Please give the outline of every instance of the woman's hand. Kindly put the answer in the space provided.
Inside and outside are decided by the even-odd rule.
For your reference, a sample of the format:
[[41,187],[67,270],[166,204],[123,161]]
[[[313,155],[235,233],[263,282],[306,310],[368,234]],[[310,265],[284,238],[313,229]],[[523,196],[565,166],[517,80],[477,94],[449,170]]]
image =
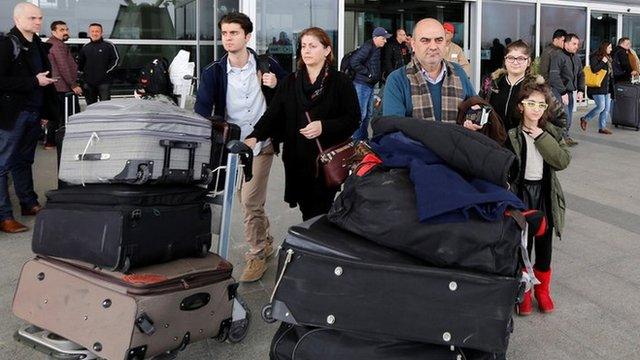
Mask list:
[[464,127],[468,129],[473,131],[477,131],[483,128],[483,126],[478,125],[469,120],[465,120],[463,124]]
[[255,147],[257,143],[257,139],[255,138],[246,138],[243,142],[253,150]]
[[316,138],[320,136],[322,132],[322,125],[321,121],[312,121],[312,122],[308,124],[305,128],[301,129],[300,128],[300,133],[308,139],[312,139]]

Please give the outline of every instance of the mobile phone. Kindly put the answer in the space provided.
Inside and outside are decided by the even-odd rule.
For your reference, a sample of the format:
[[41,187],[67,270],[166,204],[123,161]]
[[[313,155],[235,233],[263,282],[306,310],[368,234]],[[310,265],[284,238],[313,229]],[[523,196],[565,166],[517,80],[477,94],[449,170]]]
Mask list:
[[489,122],[489,117],[490,113],[492,110],[492,108],[487,106],[482,106],[482,111],[479,122],[478,123],[479,126],[483,126]]

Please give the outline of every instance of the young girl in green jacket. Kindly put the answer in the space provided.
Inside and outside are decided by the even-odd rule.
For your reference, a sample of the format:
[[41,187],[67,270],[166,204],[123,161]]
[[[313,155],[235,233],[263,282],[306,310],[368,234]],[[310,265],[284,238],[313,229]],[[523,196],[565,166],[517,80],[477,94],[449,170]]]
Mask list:
[[[519,171],[514,183],[517,193],[529,209],[537,209],[544,212],[550,226],[545,234],[535,237],[531,235],[528,242],[528,248],[530,257],[535,246],[534,274],[541,283],[533,287],[539,310],[546,313],[553,312],[554,304],[550,294],[552,241],[553,234],[560,236],[564,222],[565,202],[561,187],[555,172],[564,169],[569,165],[571,157],[568,147],[562,136],[562,129],[552,124],[549,119],[550,113],[549,105],[552,99],[549,87],[542,82],[532,81],[523,85],[518,95],[517,108],[522,115],[521,124],[509,131],[508,146],[514,151],[519,162]],[[528,291],[518,309],[519,315],[529,315],[534,310],[530,291]]]

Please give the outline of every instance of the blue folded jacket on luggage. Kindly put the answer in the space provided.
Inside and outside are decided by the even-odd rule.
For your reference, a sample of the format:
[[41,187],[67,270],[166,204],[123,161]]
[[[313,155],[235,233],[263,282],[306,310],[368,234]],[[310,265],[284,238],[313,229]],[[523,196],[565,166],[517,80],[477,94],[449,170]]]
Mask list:
[[394,168],[408,168],[410,172],[410,177],[415,186],[418,213],[420,222],[448,222],[463,221],[469,218],[469,212],[474,211],[486,221],[496,221],[501,218],[507,208],[524,209],[524,204],[516,195],[504,188],[487,181],[475,178],[465,178],[451,168],[439,157],[422,143],[409,138],[400,132],[396,132],[376,137],[371,142],[371,147],[381,158],[384,166]]

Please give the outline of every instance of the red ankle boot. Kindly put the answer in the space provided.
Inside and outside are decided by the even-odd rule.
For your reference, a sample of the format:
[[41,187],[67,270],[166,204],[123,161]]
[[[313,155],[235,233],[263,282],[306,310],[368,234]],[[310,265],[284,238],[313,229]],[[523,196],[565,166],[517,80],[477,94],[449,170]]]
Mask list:
[[524,293],[522,302],[518,305],[517,310],[518,308],[518,315],[523,316],[527,316],[533,313],[533,307],[531,294],[531,290]]
[[552,299],[550,295],[551,269],[545,272],[538,270],[534,268],[534,273],[536,278],[542,283],[534,286],[535,295],[540,311],[544,313],[548,313],[553,312],[554,308],[554,304]]

